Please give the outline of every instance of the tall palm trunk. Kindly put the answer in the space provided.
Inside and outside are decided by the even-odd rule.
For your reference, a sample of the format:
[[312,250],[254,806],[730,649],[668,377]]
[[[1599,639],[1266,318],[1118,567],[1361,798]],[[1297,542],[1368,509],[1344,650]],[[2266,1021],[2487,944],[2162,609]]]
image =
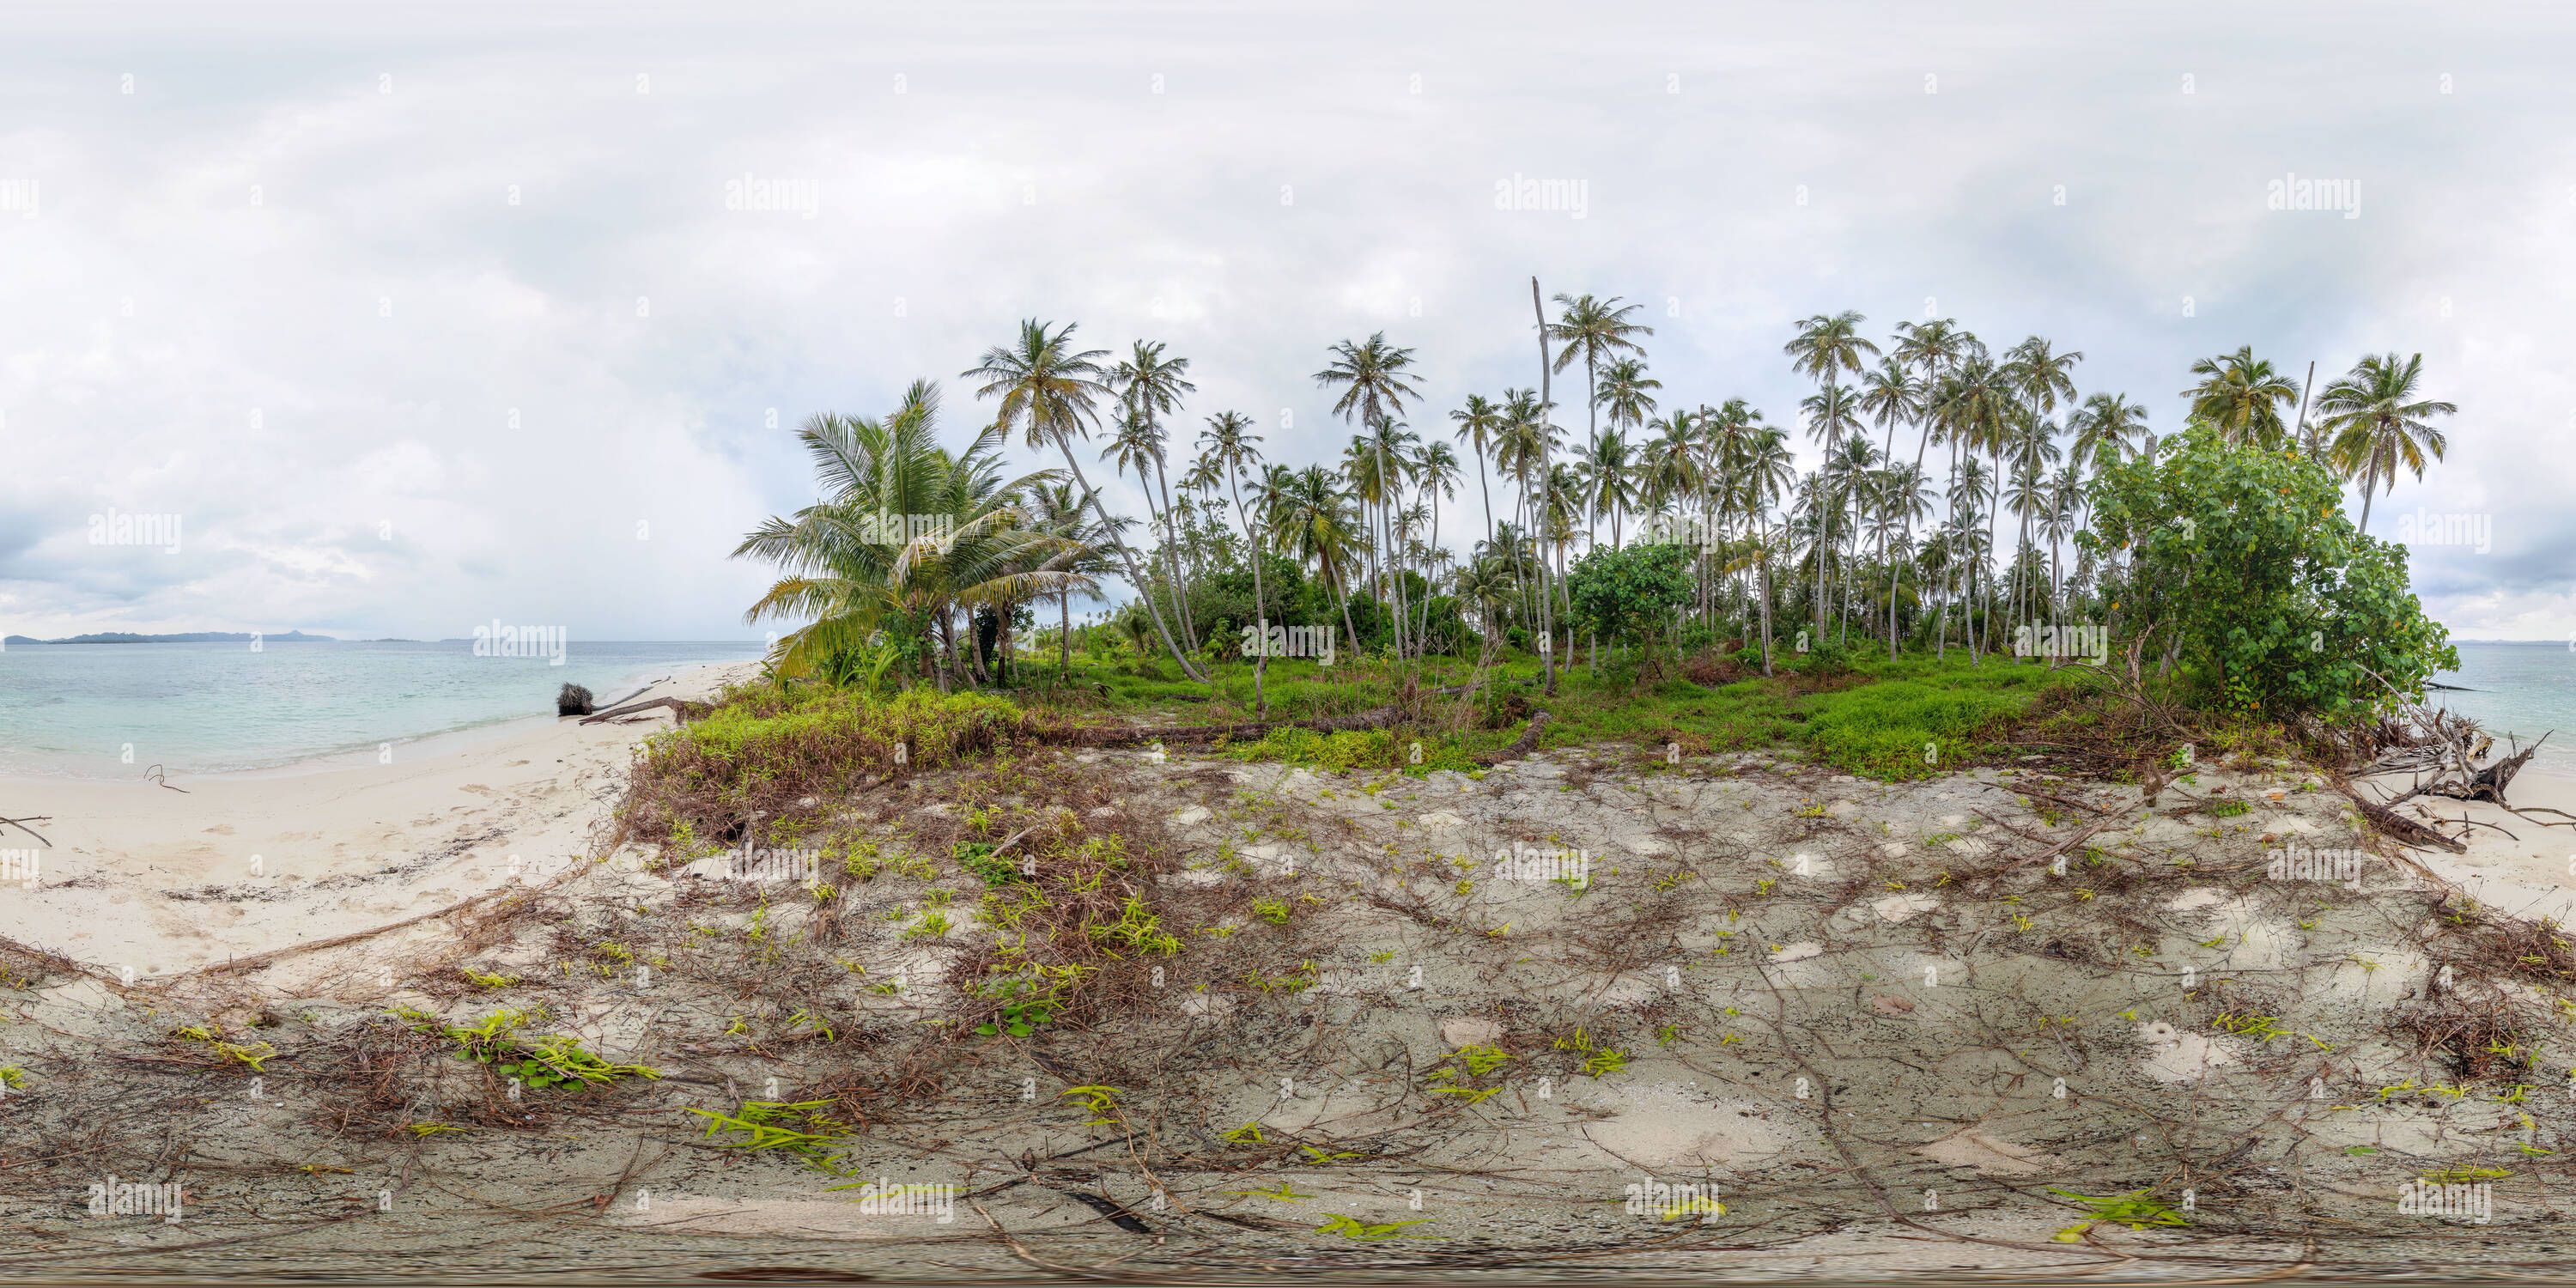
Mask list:
[[1242,520],[1247,541],[1246,552],[1253,571],[1256,593],[1256,622],[1260,648],[1254,659],[1253,676],[1256,705],[1256,720],[1266,720],[1266,699],[1264,691],[1264,675],[1268,653],[1266,601],[1261,568],[1262,552],[1253,533],[1250,512],[1242,506],[1239,485],[1239,470],[1230,468],[1228,475],[1235,507]]
[[[1541,354],[1541,456],[1539,472],[1541,479],[1549,478],[1550,465],[1546,431],[1550,423],[1546,418],[1551,401],[1549,354],[1547,344],[1547,327],[1537,277],[1531,279],[1534,311],[1538,320],[1538,341]],[[1543,692],[1552,698],[1556,693],[1556,673],[1553,661],[1553,623],[1550,619],[1543,552],[1540,561],[1542,565],[1540,590],[1541,624],[1550,645],[1542,651],[1544,681]]]
[[1322,555],[1324,567],[1339,597],[1342,614],[1345,620],[1345,627],[1353,649],[1357,649],[1357,640],[1349,606],[1349,595],[1336,561],[1327,552]]
[[[1171,502],[1160,443],[1152,442],[1155,481],[1162,494],[1162,511],[1168,562],[1172,576],[1171,590],[1176,618],[1195,649],[1201,642],[1187,604],[1186,585],[1175,512]],[[1157,430],[1152,410],[1147,408],[1148,440],[1155,439]]]

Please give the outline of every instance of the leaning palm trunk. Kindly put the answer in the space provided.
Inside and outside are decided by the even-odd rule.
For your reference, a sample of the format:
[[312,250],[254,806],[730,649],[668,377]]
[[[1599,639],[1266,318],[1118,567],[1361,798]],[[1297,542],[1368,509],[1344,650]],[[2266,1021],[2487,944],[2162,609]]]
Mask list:
[[1197,668],[1177,646],[1152,593],[1151,583],[1141,576],[1132,553],[1107,517],[1096,492],[1091,489],[1070,447],[1070,438],[1058,437],[1060,449],[1076,482],[1092,505],[1096,517],[1118,552],[1131,583],[1137,587],[1162,642],[1188,678],[1214,687],[1212,679]]
[[[1174,602],[1175,618],[1195,650],[1201,643],[1187,604],[1186,583],[1181,561],[1180,545],[1159,439],[1152,446],[1155,481],[1162,491],[1162,520],[1172,580],[1171,594]],[[1155,427],[1149,410],[1147,421],[1149,432]]]

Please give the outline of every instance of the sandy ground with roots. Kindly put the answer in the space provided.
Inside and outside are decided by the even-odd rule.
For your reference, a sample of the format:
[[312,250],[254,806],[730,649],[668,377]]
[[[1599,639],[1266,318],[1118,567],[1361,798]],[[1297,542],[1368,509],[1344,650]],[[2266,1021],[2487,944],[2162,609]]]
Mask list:
[[[1679,756],[1628,745],[1550,752],[1474,775],[1337,774],[1200,756],[1046,749],[886,780],[812,812],[873,842],[825,852],[814,882],[630,847],[510,878],[496,854],[597,854],[634,728],[516,734],[399,772],[280,775],[150,807],[185,849],[137,847],[72,806],[51,803],[64,886],[5,891],[0,1102],[0,1276],[239,1271],[651,1278],[762,1266],[924,1279],[1013,1275],[1204,1283],[1317,1271],[1400,1279],[2082,1273],[2196,1279],[2566,1262],[2576,953],[2541,916],[2565,915],[2568,834],[2496,812],[2467,855],[2398,853],[2322,777],[2282,762],[2206,765],[2160,791],[2052,777],[2041,762],[1884,784],[1772,755]],[[972,1031],[997,1005],[975,991],[995,948],[987,898],[1025,900],[1027,935],[1086,898],[1179,941],[1165,953],[1086,929],[1079,1000],[1020,1035]],[[449,1035],[501,1012],[627,1071],[582,1091],[516,1081]],[[89,1185],[181,1184],[181,1218],[88,1214]],[[960,871],[955,844],[1018,835],[1031,881]],[[310,865],[226,878],[240,847]],[[2429,1176],[2458,1210],[2401,1211],[2400,1196]],[[2517,783],[2517,803],[2570,805],[2536,772]],[[1115,859],[1077,879],[1051,875],[1076,850]],[[438,908],[451,910],[384,935],[329,939]]]

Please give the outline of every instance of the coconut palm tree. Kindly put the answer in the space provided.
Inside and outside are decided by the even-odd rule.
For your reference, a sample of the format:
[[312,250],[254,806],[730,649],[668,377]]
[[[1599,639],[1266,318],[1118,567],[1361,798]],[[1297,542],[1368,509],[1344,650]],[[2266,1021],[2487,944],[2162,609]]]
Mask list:
[[1462,408],[1449,414],[1456,426],[1455,436],[1472,446],[1479,468],[1479,482],[1489,539],[1493,535],[1495,522],[1490,503],[1490,493],[1487,481],[1487,456],[1507,423],[1507,412],[1479,395],[1470,394]]
[[2205,379],[2182,394],[2191,400],[2189,417],[2216,425],[2230,442],[2251,442],[2270,450],[2280,448],[2290,433],[2281,416],[2282,407],[2300,397],[2297,385],[2273,369],[2270,361],[2254,359],[2249,345],[2230,355],[2198,360],[2190,370]]
[[[1792,360],[1792,370],[1818,380],[1826,394],[1839,395],[1840,381],[1844,374],[1856,375],[1864,369],[1862,355],[1877,356],[1878,347],[1858,333],[1864,317],[1854,310],[1834,315],[1816,314],[1798,324],[1798,333],[1783,349]],[[1833,456],[1844,428],[1857,426],[1857,419],[1846,410],[1838,395],[1828,405],[1841,414],[1830,415],[1818,426],[1812,398],[1808,401],[1811,429],[1821,427],[1826,433],[1825,455]],[[1828,519],[1819,530],[1814,631],[1820,642],[1825,633],[1825,566],[1822,553],[1832,528]]]
[[1337,594],[1348,637],[1356,647],[1357,637],[1350,613],[1347,586],[1342,574],[1359,534],[1355,498],[1323,466],[1310,466],[1298,472],[1274,465],[1261,500],[1271,536],[1285,552],[1304,563],[1314,563]]
[[[1439,538],[1439,505],[1444,498],[1454,500],[1461,465],[1448,444],[1432,440],[1418,449],[1410,462],[1410,472],[1418,489],[1427,499],[1430,509],[1430,562],[1434,563],[1449,558],[1441,548]],[[1428,630],[1432,595],[1426,592],[1421,609],[1421,631],[1414,637],[1421,641]]]
[[[1171,592],[1177,617],[1195,645],[1197,633],[1190,618],[1185,585],[1179,561],[1178,539],[1164,456],[1165,436],[1160,427],[1160,418],[1177,413],[1182,396],[1196,389],[1184,376],[1190,364],[1187,358],[1165,358],[1163,342],[1133,341],[1130,355],[1111,368],[1105,383],[1122,399],[1130,414],[1144,420],[1143,440],[1148,444],[1155,476],[1153,484],[1161,490],[1162,541],[1173,582]],[[1153,494],[1148,490],[1149,509]]]
[[[1859,430],[1859,400],[1850,389],[1836,383],[1828,383],[1801,402],[1809,436],[1823,440],[1823,463],[1820,474],[1839,458],[1843,435]],[[1824,611],[1827,593],[1825,553],[1833,538],[1832,512],[1821,508],[1816,511],[1817,525],[1811,545],[1817,561],[1815,638],[1821,643],[1825,636]],[[1820,486],[1808,491],[1808,504],[1823,507],[1833,498],[1830,489]]]
[[1088,438],[1090,427],[1099,421],[1093,399],[1112,395],[1100,359],[1109,356],[1106,350],[1076,351],[1072,337],[1079,324],[1067,323],[1057,329],[1030,318],[1024,321],[1013,345],[990,347],[977,366],[961,373],[961,378],[983,380],[976,397],[999,399],[995,423],[1007,434],[1014,426],[1025,430],[1027,446],[1055,445],[1120,555],[1128,579],[1145,601],[1161,641],[1187,677],[1206,683],[1213,682],[1179,649],[1130,550],[1106,514],[1075,460],[1071,445],[1076,438]]
[[2380,491],[2392,490],[2399,467],[2408,468],[2420,482],[2427,456],[2440,461],[2447,447],[2445,435],[2426,420],[2427,416],[2456,414],[2454,403],[2414,399],[2423,363],[2420,353],[2402,361],[2393,353],[2365,356],[2346,376],[2329,385],[2317,404],[2333,437],[2328,457],[2361,485],[2364,502],[2360,528],[2366,532],[2375,483]]
[[1621,515],[1635,506],[1637,495],[1632,464],[1632,448],[1616,426],[1596,438],[1590,453],[1573,464],[1588,531],[1591,521],[1606,516],[1612,523],[1614,549],[1621,545]]
[[1736,504],[1759,524],[1759,543],[1751,554],[1759,581],[1762,653],[1765,676],[1773,675],[1773,646],[1772,613],[1774,592],[1770,577],[1771,554],[1770,507],[1779,500],[1796,476],[1785,430],[1749,422],[1742,431],[1738,451],[1740,466],[1733,474],[1739,493]]
[[1621,296],[1600,300],[1588,294],[1573,298],[1559,292],[1552,300],[1562,307],[1559,319],[1548,327],[1547,335],[1561,345],[1552,368],[1561,374],[1580,356],[1587,372],[1587,456],[1598,438],[1599,368],[1603,359],[1626,353],[1642,353],[1642,348],[1630,337],[1653,334],[1652,329],[1626,319],[1642,305],[1621,303]]
[[788,517],[772,516],[746,536],[733,553],[778,564],[785,574],[746,611],[745,621],[811,619],[779,639],[777,661],[789,674],[815,669],[833,655],[865,647],[894,619],[932,634],[938,679],[944,689],[957,662],[956,617],[983,607],[1001,615],[1007,632],[1011,606],[1036,596],[1092,590],[1097,583],[1055,561],[1078,554],[1079,543],[1029,527],[1017,494],[1056,479],[1050,470],[1003,481],[999,455],[1008,435],[1000,426],[987,428],[954,457],[936,444],[936,387],[917,380],[896,412],[881,422],[826,414],[807,419],[797,435],[813,458],[824,498]]
[[[1553,453],[1561,441],[1536,390],[1505,390],[1506,422],[1497,445],[1497,464],[1513,476],[1516,484],[1515,510],[1519,517],[1519,530],[1525,534],[1534,533],[1538,525],[1537,493],[1534,480],[1546,478],[1553,467]],[[1515,573],[1523,578],[1524,591],[1541,577],[1544,560],[1535,560],[1525,567],[1517,558],[1518,547],[1515,543]],[[1542,614],[1525,601],[1524,610],[1534,626]],[[1546,592],[1543,584],[1538,587],[1542,602]]]
[[[1880,366],[1863,376],[1860,409],[1888,433],[1883,455],[1893,460],[1893,437],[1897,423],[1923,420],[1927,393],[1926,378],[1905,357],[1904,333],[1900,330],[1896,353],[1883,360]],[[1894,533],[1883,517],[1879,526],[1880,557],[1888,566],[1888,643],[1891,662],[1897,656],[1896,601],[1900,562],[1888,558],[1887,545]],[[1919,440],[1916,472],[1920,471],[1921,444]],[[1910,538],[1910,526],[1905,535]]]
[[2071,456],[2090,473],[2123,460],[2129,438],[2137,435],[2143,443],[2148,432],[2145,409],[2119,394],[2096,393],[2085,401],[2079,413],[2069,415],[2069,427],[2074,433]]
[[1248,432],[1255,422],[1238,412],[1228,411],[1210,416],[1198,440],[1204,462],[1218,467],[1225,475],[1245,534],[1247,562],[1251,565],[1255,589],[1257,637],[1262,643],[1253,664],[1253,682],[1257,720],[1267,720],[1264,681],[1268,652],[1267,600],[1262,575],[1262,544],[1255,532],[1254,515],[1242,503],[1241,476],[1247,466],[1259,467],[1261,458],[1256,446],[1263,438]]
[[[1060,678],[1070,680],[1070,600],[1075,593],[1085,593],[1088,600],[1096,602],[1104,598],[1097,587],[1097,578],[1115,573],[1115,566],[1108,558],[1109,538],[1097,522],[1085,514],[1086,499],[1076,495],[1071,481],[1056,479],[1028,488],[1025,505],[1031,529],[1069,540],[1074,548],[1050,561],[1050,565],[1094,579],[1090,587],[1067,586],[1057,592],[1060,610]],[[1133,522],[1121,517],[1120,525]]]
[[[1413,350],[1390,345],[1380,331],[1361,344],[1346,339],[1330,348],[1333,360],[1313,377],[1321,388],[1340,387],[1343,393],[1332,409],[1348,421],[1356,417],[1365,430],[1383,435],[1382,425],[1403,412],[1405,400],[1419,395],[1410,382]],[[1382,441],[1378,446],[1373,473],[1382,486],[1392,480]],[[1400,656],[1402,649],[1403,631],[1399,615],[1394,640]]]
[[1644,361],[1634,358],[1622,358],[1610,362],[1603,372],[1597,395],[1612,431],[1641,426],[1657,406],[1653,391],[1661,388],[1661,382],[1646,375]]

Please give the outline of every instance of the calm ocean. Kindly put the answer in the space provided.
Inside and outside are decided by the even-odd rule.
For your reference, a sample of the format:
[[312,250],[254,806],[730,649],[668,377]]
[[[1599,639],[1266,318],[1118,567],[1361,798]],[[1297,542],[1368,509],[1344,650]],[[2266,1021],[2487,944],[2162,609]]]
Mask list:
[[2468,715],[2498,739],[2498,754],[2502,754],[2508,732],[2527,744],[2541,735],[2556,731],[2531,764],[2561,775],[2576,775],[2576,651],[2566,642],[2532,643],[2456,643],[2461,671],[2435,676],[2438,681],[2474,690],[2470,692],[2427,691],[2428,703]]
[[247,643],[14,645],[0,651],[0,775],[65,775],[102,778],[132,777],[156,762],[172,771],[211,772],[272,766],[533,716],[552,716],[556,692],[564,681],[584,684],[603,702],[692,665],[758,659],[763,643],[569,642],[563,666],[538,658],[476,657],[471,641],[427,643],[269,643],[255,653]]

